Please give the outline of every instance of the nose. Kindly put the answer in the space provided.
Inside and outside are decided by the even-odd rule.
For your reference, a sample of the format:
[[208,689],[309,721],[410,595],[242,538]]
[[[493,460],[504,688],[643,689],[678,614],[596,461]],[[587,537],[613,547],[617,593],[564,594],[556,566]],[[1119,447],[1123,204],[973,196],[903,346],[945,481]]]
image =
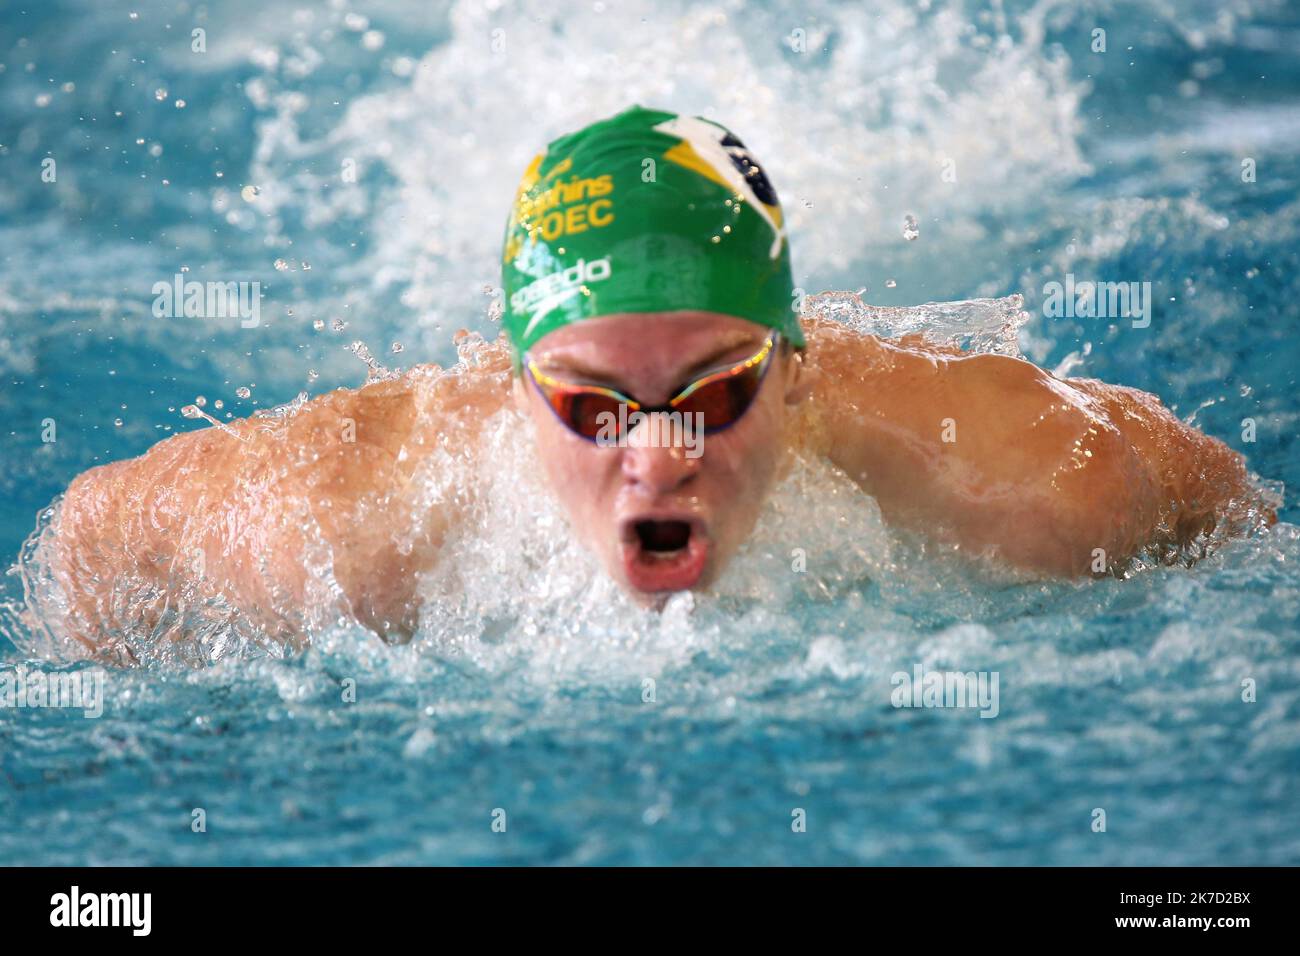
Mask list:
[[688,454],[689,449],[680,444],[668,445],[662,442],[658,445],[646,443],[643,436],[635,435],[646,427],[644,422],[629,437],[628,446],[622,450],[622,471],[625,477],[648,494],[657,495],[673,492],[689,482],[699,471],[702,456]]

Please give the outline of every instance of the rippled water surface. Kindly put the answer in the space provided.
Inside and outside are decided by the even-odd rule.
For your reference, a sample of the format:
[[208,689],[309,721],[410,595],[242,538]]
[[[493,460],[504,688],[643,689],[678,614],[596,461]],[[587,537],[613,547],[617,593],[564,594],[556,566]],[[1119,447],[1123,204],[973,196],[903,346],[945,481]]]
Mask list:
[[[1300,863],[1300,532],[1296,526],[1300,263],[1300,16],[1285,4],[883,3],[809,6],[798,16],[760,4],[295,4],[271,3],[46,3],[0,12],[0,550],[15,561],[40,514],[78,472],[208,422],[181,414],[191,404],[218,421],[366,379],[356,341],[385,366],[455,362],[454,330],[496,334],[488,312],[505,212],[520,170],[547,138],[634,102],[717,116],[762,158],[788,210],[796,270],[806,290],[855,290],[880,307],[1023,295],[1019,349],[1045,366],[1142,387],[1247,455],[1254,472],[1289,489],[1273,532],[1232,543],[1192,568],[1156,567],[1125,581],[997,585],[883,529],[875,505],[826,468],[804,462],[770,501],[757,534],[713,596],[677,596],[660,615],[632,609],[600,579],[550,506],[521,507],[529,448],[489,421],[498,508],[434,581],[418,639],[395,649],[342,622],[305,653],[280,660],[250,651],[197,670],[162,666],[105,673],[102,715],[0,707],[0,863]],[[1043,317],[1043,284],[1065,276],[1153,283],[1152,324]],[[261,322],[154,318],[152,286],[175,276],[262,283]],[[891,707],[892,674],[916,668],[998,672],[999,713]],[[83,664],[53,661],[28,623],[18,575],[6,576],[0,616],[4,673],[94,673]],[[985,322],[987,304],[925,315]],[[790,573],[791,548],[807,550],[807,572]],[[804,29],[809,53],[789,49],[792,29]]]

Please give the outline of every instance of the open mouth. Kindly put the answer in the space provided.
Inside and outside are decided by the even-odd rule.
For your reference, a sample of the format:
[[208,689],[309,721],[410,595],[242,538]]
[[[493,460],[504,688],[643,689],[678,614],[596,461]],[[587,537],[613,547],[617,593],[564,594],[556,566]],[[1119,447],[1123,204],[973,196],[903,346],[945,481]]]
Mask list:
[[683,549],[687,546],[691,533],[691,525],[684,521],[671,520],[667,521],[643,520],[635,523],[635,529],[642,548],[651,554],[662,555]]
[[695,519],[671,517],[639,517],[624,523],[622,555],[625,574],[632,587],[645,592],[684,591],[694,586],[702,575],[708,555],[709,544],[702,523]]

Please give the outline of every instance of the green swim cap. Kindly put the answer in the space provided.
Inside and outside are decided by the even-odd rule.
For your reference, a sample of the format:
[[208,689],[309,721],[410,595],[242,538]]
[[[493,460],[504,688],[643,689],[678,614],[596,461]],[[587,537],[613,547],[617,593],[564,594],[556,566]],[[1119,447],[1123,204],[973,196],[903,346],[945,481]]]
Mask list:
[[736,316],[780,331],[796,348],[805,345],[795,304],[787,238],[778,199],[764,172],[733,133],[709,120],[635,107],[551,142],[526,170],[507,224],[503,254],[504,324],[518,358],[545,335],[567,324],[607,314],[688,310],[711,311]]

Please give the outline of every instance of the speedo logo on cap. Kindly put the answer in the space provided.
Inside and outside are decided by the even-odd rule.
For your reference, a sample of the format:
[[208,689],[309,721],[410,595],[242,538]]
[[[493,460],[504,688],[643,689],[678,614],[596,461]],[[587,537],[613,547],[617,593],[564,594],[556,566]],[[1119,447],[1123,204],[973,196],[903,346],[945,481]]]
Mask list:
[[607,257],[589,261],[580,259],[572,266],[537,279],[513,293],[510,299],[511,309],[517,314],[533,313],[523,335],[526,339],[537,322],[562,303],[581,293],[586,286],[609,278],[612,273],[611,260]]

